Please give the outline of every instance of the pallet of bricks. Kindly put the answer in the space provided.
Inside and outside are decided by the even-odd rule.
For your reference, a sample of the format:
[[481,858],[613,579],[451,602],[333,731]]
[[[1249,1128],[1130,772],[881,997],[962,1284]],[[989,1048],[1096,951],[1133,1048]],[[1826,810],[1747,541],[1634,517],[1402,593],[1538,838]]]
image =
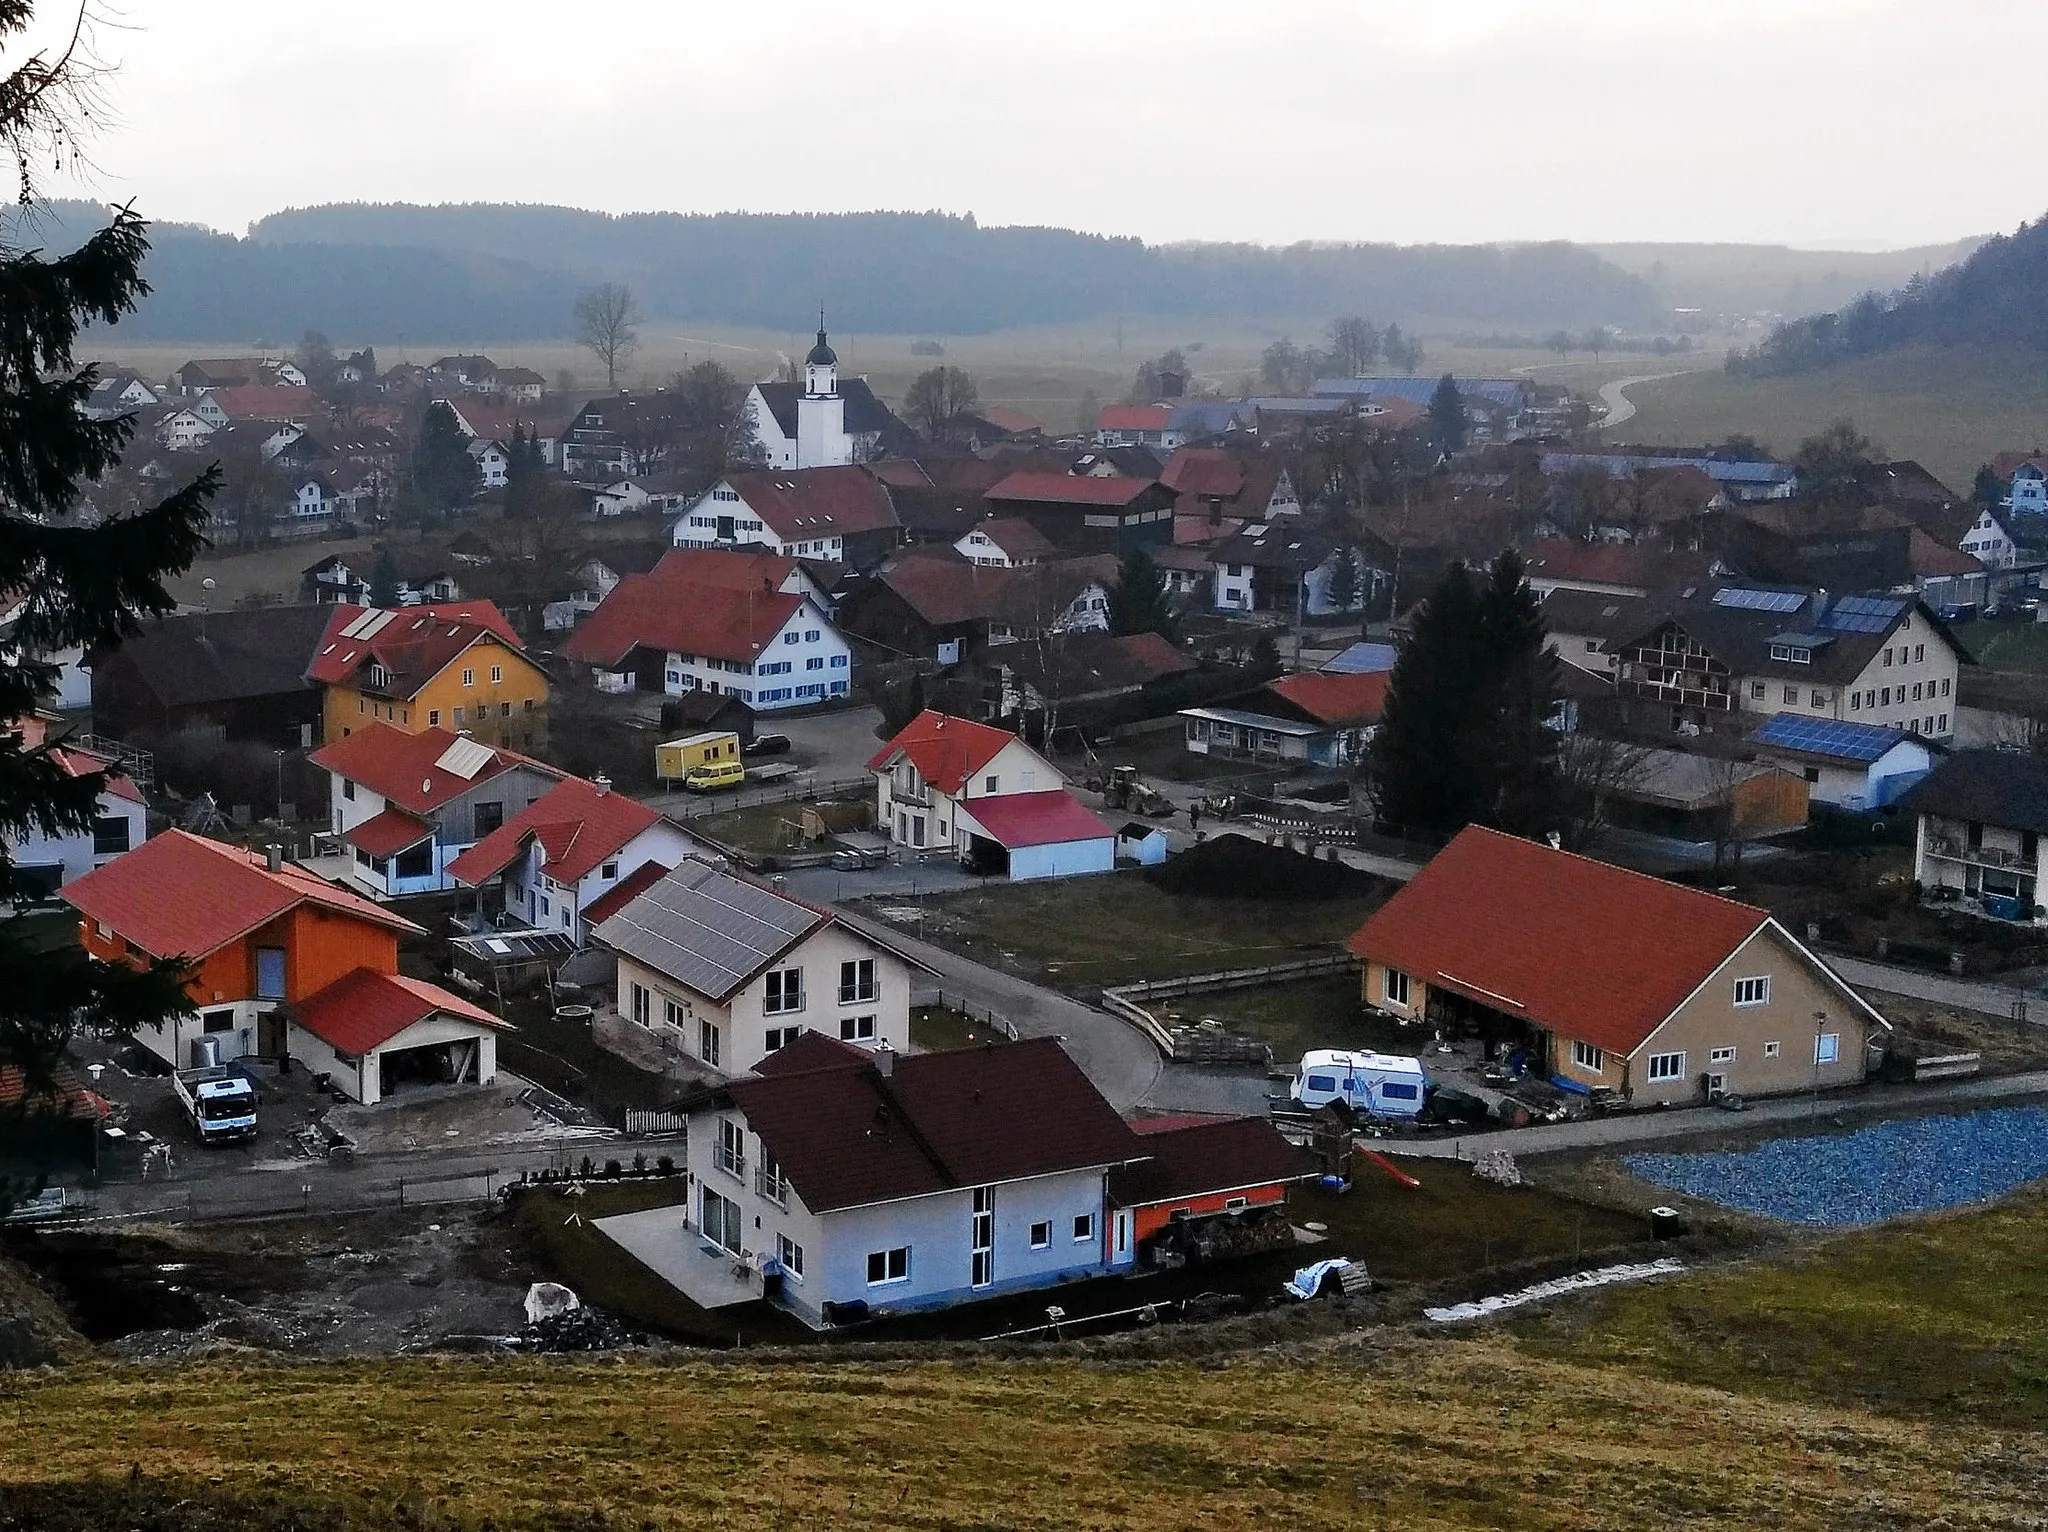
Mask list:
[[1172,1055],[1176,1061],[1203,1064],[1226,1064],[1251,1063],[1271,1068],[1272,1058],[1270,1047],[1259,1038],[1230,1031],[1217,1021],[1207,1020],[1193,1026],[1177,1025],[1171,1028]]

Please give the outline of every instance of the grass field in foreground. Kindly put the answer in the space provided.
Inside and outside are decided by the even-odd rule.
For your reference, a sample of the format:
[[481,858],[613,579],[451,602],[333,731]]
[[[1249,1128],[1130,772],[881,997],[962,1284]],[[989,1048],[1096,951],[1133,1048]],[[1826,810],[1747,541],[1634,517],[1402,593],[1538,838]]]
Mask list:
[[[594,1507],[633,1527],[1179,1528],[1667,1527],[1676,1524],[1793,1528],[1921,1524],[1944,1512],[1975,1525],[2009,1524],[2036,1511],[2048,1443],[1964,1426],[1939,1431],[1842,1410],[1753,1400],[1531,1357],[1496,1338],[1349,1347],[1344,1366],[1274,1358],[1257,1364],[1105,1366],[1074,1362],[837,1366],[429,1361],[291,1366],[188,1363],[173,1367],[91,1367],[16,1378],[7,1393],[19,1426],[0,1440],[0,1484],[127,1474],[132,1463],[224,1490],[373,1497],[387,1509],[402,1495],[466,1522],[488,1516],[507,1529],[569,1524],[562,1515]],[[391,1520],[417,1527],[437,1520],[416,1510]]]

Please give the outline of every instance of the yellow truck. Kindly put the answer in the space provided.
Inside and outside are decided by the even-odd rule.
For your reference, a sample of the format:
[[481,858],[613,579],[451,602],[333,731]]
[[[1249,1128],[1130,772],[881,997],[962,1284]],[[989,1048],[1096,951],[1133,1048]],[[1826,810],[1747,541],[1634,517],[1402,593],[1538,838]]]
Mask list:
[[745,779],[745,770],[741,761],[738,735],[731,731],[709,732],[658,744],[656,751],[656,775],[661,781],[681,784],[686,791],[710,792],[739,787]]

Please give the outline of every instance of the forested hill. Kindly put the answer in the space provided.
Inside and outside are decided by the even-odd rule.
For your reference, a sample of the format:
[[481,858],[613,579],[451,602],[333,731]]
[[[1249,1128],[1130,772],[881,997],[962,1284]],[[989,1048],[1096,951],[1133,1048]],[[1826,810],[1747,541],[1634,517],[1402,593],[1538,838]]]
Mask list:
[[[836,328],[904,333],[969,334],[1017,326],[1128,317],[1270,317],[1283,320],[1351,311],[1401,315],[1404,321],[1529,329],[1599,325],[1655,329],[1665,310],[1642,279],[1571,244],[1508,246],[1148,246],[1136,240],[1041,228],[984,228],[971,218],[937,214],[614,216],[563,208],[491,205],[434,207],[362,205],[296,209],[261,220],[243,240],[184,225],[158,225],[146,273],[155,291],[122,330],[133,339],[237,338],[285,343],[312,327],[332,335],[425,343],[542,340],[566,336],[575,292],[602,279],[628,282],[649,317],[789,329],[823,301]],[[53,246],[76,242],[105,217],[92,203],[47,209],[34,241]]]
[[1916,344],[2039,348],[2048,342],[2048,216],[2007,236],[1997,236],[1980,245],[1969,257],[1926,278],[1916,278],[1890,294],[1868,293],[1838,311],[1819,314],[1782,325],[1753,352],[1730,357],[1730,370],[1751,375],[1773,375],[1803,372]]

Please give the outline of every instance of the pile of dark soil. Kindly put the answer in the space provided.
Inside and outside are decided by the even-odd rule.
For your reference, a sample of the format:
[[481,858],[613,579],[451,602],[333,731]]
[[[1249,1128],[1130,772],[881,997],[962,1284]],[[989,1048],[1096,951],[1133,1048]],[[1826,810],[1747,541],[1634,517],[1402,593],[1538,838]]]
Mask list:
[[1185,896],[1317,900],[1371,894],[1385,881],[1340,862],[1320,860],[1287,848],[1232,834],[1213,837],[1143,873],[1147,880],[1169,893]]

